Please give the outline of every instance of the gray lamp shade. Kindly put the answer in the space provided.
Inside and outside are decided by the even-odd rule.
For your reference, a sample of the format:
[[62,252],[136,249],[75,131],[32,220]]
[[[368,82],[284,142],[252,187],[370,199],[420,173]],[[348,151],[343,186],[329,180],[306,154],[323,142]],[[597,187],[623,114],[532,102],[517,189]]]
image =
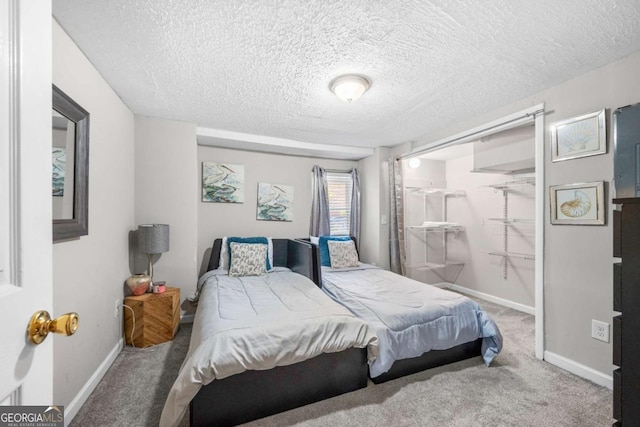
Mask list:
[[138,231],[139,247],[140,251],[147,254],[156,254],[169,251],[169,225],[165,224],[144,224],[139,226]]

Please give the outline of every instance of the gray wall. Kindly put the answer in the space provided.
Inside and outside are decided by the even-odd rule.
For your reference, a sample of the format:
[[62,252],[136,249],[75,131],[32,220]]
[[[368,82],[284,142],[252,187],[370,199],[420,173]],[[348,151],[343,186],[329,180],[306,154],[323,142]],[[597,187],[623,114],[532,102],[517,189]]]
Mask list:
[[[170,224],[170,250],[162,255],[154,255],[154,280],[166,282],[168,286],[181,288],[181,300],[184,301],[195,289],[197,276],[198,206],[198,181],[196,131],[195,124],[167,120],[135,117],[135,227],[147,223]],[[147,271],[147,257],[138,251],[134,241],[132,245],[131,273]],[[182,303],[183,314],[194,312],[194,307],[188,303]]]
[[[206,269],[209,257],[209,250],[214,238],[233,235],[244,236],[264,235],[274,237],[306,237],[309,233],[309,222],[311,206],[311,168],[316,164],[328,169],[348,170],[358,166],[357,162],[349,161],[320,159],[260,153],[203,146],[198,146],[198,164],[193,166],[198,168],[198,189],[201,176],[201,162],[208,161],[245,165],[245,202],[241,204],[227,203],[209,203],[201,202],[201,195],[198,195],[198,264],[202,273]],[[257,186],[259,182],[294,186],[293,222],[264,221],[256,219]]]
[[[611,323],[612,319],[612,246],[611,193],[607,197],[606,204],[608,213],[606,226],[574,226],[550,225],[548,199],[545,200],[545,320],[546,324],[545,345],[547,350],[570,359],[611,376],[613,367],[611,361],[611,345],[591,339],[591,318]],[[609,114],[612,109],[640,101],[640,52],[544,92],[536,100],[544,100],[547,111],[552,112],[547,117],[547,123],[606,108]],[[609,152],[603,155],[555,163],[550,162],[550,131],[547,125],[545,136],[545,181],[547,186],[552,185],[603,180],[611,185],[613,176],[612,123],[608,113]]]
[[121,318],[114,318],[114,301],[123,299],[123,284],[129,275],[128,262],[128,232],[133,228],[134,206],[134,115],[102,78],[60,26],[53,21],[53,82],[90,113],[89,222],[89,234],[83,237],[53,244],[53,314],[58,315],[71,311],[77,311],[80,319],[78,333],[68,338],[54,337],[54,402],[67,407],[121,339]]
[[[358,165],[360,174],[361,188],[361,235],[359,245],[359,253],[361,261],[377,265],[388,270],[390,265],[389,254],[389,227],[388,222],[389,218],[388,181],[388,167],[386,161],[389,156],[389,149],[382,147],[376,149],[373,155],[359,161]],[[382,215],[386,216],[386,223],[383,224]]]

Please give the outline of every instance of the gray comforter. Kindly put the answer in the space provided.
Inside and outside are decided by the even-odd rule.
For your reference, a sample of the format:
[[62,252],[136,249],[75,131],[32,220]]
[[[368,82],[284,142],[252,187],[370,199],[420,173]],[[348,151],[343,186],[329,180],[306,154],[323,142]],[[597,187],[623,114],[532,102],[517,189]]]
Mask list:
[[189,403],[201,387],[216,379],[221,379],[249,370],[264,370],[300,362],[325,353],[337,352],[353,347],[368,348],[369,359],[373,360],[377,355],[377,339],[366,323],[359,319],[342,306],[334,302],[307,278],[284,268],[277,267],[265,276],[231,277],[223,270],[209,271],[199,280],[198,291],[199,302],[194,322],[189,350],[175,382],[169,394],[162,413],[160,426],[176,426],[180,421]]
[[341,269],[322,267],[323,290],[331,297],[345,306],[357,316],[368,323],[374,330],[379,340],[380,352],[379,357],[370,362],[370,376],[375,377],[388,371],[395,360],[417,357],[430,350],[444,350],[482,337],[482,355],[487,366],[500,351],[502,347],[502,337],[496,324],[478,304],[465,296],[416,281],[368,264],[362,264],[358,267]]

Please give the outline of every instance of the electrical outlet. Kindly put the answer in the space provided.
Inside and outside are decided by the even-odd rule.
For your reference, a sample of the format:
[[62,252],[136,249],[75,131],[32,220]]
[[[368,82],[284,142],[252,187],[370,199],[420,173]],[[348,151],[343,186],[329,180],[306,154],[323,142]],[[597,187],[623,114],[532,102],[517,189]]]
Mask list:
[[115,308],[114,317],[118,318],[120,311],[120,306],[121,304],[119,299],[116,299],[115,302],[114,306]]
[[592,338],[605,342],[609,343],[609,337],[610,325],[607,323],[599,321],[592,319]]

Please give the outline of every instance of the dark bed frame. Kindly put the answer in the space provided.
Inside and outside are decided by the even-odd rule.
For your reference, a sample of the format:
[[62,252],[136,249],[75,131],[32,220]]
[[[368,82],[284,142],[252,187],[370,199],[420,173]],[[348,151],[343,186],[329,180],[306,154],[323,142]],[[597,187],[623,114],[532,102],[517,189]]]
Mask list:
[[[428,369],[480,356],[481,350],[482,338],[450,348],[446,350],[432,350],[414,358],[396,360],[393,364],[389,371],[379,376],[370,379],[373,383],[378,384]],[[313,277],[316,283],[322,284],[321,269],[319,250],[318,245],[313,245],[312,263],[314,268]],[[310,243],[308,238],[295,239],[305,243]],[[357,242],[353,236],[352,239],[357,246]]]
[[[221,380],[215,380],[201,388],[190,404],[190,426],[229,426],[244,423],[335,396],[361,388],[366,387],[368,370],[367,359],[367,349],[351,348],[338,353],[326,353],[305,361],[291,365],[276,367],[272,369],[246,371]],[[272,239],[274,256],[273,262],[274,266],[284,266],[313,280],[315,268],[313,264],[315,248],[311,244],[290,239]],[[208,270],[217,269],[219,262],[222,239],[216,239],[213,244]]]

